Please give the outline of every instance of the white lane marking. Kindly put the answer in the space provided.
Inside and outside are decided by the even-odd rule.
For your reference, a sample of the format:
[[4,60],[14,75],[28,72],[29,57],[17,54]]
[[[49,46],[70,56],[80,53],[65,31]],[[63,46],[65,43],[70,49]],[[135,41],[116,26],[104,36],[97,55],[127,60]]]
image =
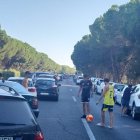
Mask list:
[[73,96],[72,97],[75,103],[76,102],[77,102],[76,98]]
[[94,135],[91,130],[86,120],[87,119],[81,119],[87,132],[88,136],[89,136],[90,140],[96,140]]

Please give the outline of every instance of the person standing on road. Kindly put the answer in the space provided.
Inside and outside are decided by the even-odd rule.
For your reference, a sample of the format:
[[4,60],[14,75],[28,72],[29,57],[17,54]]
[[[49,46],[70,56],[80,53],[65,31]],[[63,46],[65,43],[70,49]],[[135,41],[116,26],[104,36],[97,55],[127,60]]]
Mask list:
[[121,106],[122,104],[121,111],[121,116],[125,116],[128,108],[129,106],[130,97],[132,93],[131,90],[132,92],[132,85],[128,85],[128,86],[125,90],[122,97]]
[[27,90],[28,87],[28,79],[30,72],[28,71],[26,71],[25,74],[22,84]]
[[96,124],[100,126],[105,126],[105,113],[108,109],[109,113],[110,119],[109,123],[110,122],[108,127],[111,128],[113,128],[113,113],[114,99],[113,100],[114,94],[114,88],[113,86],[109,84],[109,80],[110,79],[106,78],[104,79],[105,85],[105,86],[103,90],[103,92],[100,98],[99,99],[96,103],[96,104],[100,104],[99,103],[102,99],[103,97],[104,99],[101,111],[101,123]]
[[85,73],[84,78],[80,83],[80,87],[78,93],[78,98],[81,94],[81,101],[83,105],[83,116],[80,118],[86,118],[86,115],[90,114],[90,106],[89,105],[90,97],[92,89],[92,84],[91,79],[90,81],[88,74],[87,76]]

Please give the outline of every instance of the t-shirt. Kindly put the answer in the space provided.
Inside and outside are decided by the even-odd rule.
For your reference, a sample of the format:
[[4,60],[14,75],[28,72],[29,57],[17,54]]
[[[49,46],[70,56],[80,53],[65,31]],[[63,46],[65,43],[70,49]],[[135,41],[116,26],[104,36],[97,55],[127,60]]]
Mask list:
[[122,99],[125,100],[129,101],[130,100],[131,92],[132,89],[128,87],[127,87],[124,92]]
[[91,80],[82,80],[80,83],[80,85],[82,89],[82,96],[90,96],[90,92],[92,87],[92,83]]
[[113,106],[114,104],[114,97],[113,99],[114,95],[114,87],[111,85],[109,85],[109,87],[105,94],[104,99],[104,103],[105,105],[109,105]]

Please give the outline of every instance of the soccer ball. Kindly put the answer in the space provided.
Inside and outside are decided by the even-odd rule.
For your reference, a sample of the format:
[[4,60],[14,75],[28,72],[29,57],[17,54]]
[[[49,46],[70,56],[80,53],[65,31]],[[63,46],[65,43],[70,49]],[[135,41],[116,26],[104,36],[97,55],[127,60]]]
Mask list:
[[86,116],[86,120],[89,122],[93,121],[94,118],[93,115],[90,114]]

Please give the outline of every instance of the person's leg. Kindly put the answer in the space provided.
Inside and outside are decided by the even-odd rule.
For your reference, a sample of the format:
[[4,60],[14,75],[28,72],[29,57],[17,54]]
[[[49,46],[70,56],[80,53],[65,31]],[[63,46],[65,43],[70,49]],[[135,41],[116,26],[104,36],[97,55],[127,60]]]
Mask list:
[[84,101],[83,106],[83,114],[86,115],[86,103]]
[[101,110],[101,125],[104,126],[105,126],[105,111]]
[[83,108],[82,106],[83,110],[83,116],[80,118],[86,118],[86,109],[85,102],[83,102],[82,104]]
[[123,116],[124,108],[123,104],[121,107],[121,116]]
[[113,111],[112,111],[110,112],[109,113],[110,119],[109,124],[110,128],[113,128]]
[[88,101],[86,104],[86,114],[90,114],[90,105]]
[[107,109],[105,105],[103,104],[101,111],[101,122],[96,125],[102,126],[105,126],[105,112]]

